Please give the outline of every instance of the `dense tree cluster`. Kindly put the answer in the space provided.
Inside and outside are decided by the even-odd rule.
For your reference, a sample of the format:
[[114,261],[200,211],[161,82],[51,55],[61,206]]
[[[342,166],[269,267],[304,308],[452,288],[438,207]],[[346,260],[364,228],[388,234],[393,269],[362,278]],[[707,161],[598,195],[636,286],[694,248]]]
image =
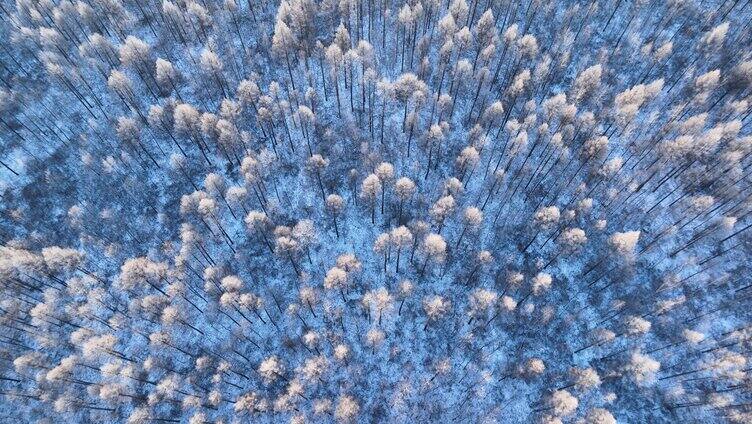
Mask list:
[[101,423],[380,422],[577,422],[752,421],[752,284],[749,277],[752,218],[752,18],[749,1],[710,1],[314,0],[20,0],[0,2],[0,343],[0,421]]

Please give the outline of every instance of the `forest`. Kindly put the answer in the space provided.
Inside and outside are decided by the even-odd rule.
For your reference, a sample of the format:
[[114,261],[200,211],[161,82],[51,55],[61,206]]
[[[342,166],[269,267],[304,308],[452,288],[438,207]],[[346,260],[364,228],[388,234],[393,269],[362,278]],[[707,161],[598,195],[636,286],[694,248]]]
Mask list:
[[0,0],[0,423],[233,423],[751,423],[752,407],[752,0]]

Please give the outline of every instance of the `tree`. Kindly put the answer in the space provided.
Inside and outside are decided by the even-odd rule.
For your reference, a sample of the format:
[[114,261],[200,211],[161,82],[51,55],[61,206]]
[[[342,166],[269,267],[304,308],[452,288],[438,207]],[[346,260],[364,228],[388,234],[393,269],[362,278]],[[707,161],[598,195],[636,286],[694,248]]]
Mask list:
[[342,197],[335,194],[331,194],[326,197],[326,206],[332,217],[337,238],[339,238],[339,232],[337,224],[337,216],[341,214],[344,208],[344,201]]
[[414,238],[412,233],[406,226],[401,226],[396,228],[392,229],[390,236],[390,240],[395,246],[397,250],[396,259],[395,273],[399,274],[400,255],[403,248],[406,248],[413,244]]
[[561,244],[564,249],[568,251],[575,251],[579,249],[586,244],[587,240],[584,230],[577,228],[569,228],[562,231],[562,232],[558,239],[559,244]]
[[544,361],[539,358],[529,358],[524,364],[520,366],[519,373],[525,377],[531,379],[537,377],[541,375],[545,372],[546,367]]
[[441,263],[445,260],[446,252],[446,243],[443,238],[439,234],[429,233],[423,240],[423,245],[422,245],[425,258],[423,265],[421,268],[420,275],[422,276],[424,273],[429,260],[437,263]]
[[[385,287],[378,287],[380,288],[365,293],[362,299],[363,306],[367,309],[369,316],[369,320],[373,315],[372,311],[376,311],[376,320],[379,326],[381,326],[382,320],[382,313],[385,311],[389,311],[392,307],[393,299]],[[377,341],[379,345],[383,340],[383,332],[376,336],[382,339]]]
[[382,162],[375,169],[374,173],[379,179],[381,183],[381,189],[382,193],[381,200],[381,213],[384,214],[385,192],[389,182],[393,179],[394,175],[394,166],[387,162]]
[[[316,119],[315,115],[312,109],[304,105],[300,105],[298,108],[298,118],[301,123],[301,130],[306,140],[306,144],[308,148],[309,157],[313,157],[313,153],[311,143],[311,131],[315,129]],[[312,104],[313,107],[313,101]]]
[[472,206],[466,208],[463,213],[463,217],[464,225],[457,242],[455,248],[459,248],[461,242],[463,237],[468,229],[473,232],[477,231],[480,227],[482,221],[483,213],[477,208]]
[[311,247],[317,242],[318,238],[316,230],[313,221],[306,219],[297,222],[292,229],[292,237],[298,244],[301,250],[305,251],[310,264],[313,264],[310,253]]
[[333,80],[333,85],[335,86],[335,90],[337,102],[338,118],[341,118],[341,106],[339,90],[339,81],[338,74],[343,61],[343,51],[337,44],[331,44],[326,50],[325,56],[330,68],[330,73]]
[[438,124],[434,124],[429,128],[424,137],[425,143],[428,150],[428,156],[426,168],[426,172],[423,179],[427,179],[430,171],[432,167],[432,161],[434,149],[440,152],[441,146],[441,142],[444,138],[443,128]]
[[381,233],[374,242],[373,248],[374,252],[378,253],[383,255],[383,270],[386,275],[387,269],[387,265],[388,259],[390,252],[391,237],[389,233]]
[[378,195],[382,190],[382,184],[380,178],[375,174],[369,174],[363,181],[361,185],[361,191],[360,196],[366,200],[370,200],[371,206],[371,223],[375,225],[375,209],[376,199]]
[[296,45],[297,41],[293,33],[284,21],[279,19],[275,22],[272,43],[272,50],[276,55],[284,57],[287,67],[290,82],[293,90],[295,90],[295,82],[293,77],[292,68],[290,61],[290,51],[296,50]]
[[355,399],[350,396],[346,395],[341,395],[338,400],[334,415],[337,420],[341,422],[349,422],[355,419],[359,412],[360,408],[358,404]]
[[544,273],[538,273],[532,280],[532,293],[537,296],[543,293],[549,289],[551,285],[552,281],[551,275]]
[[601,385],[601,380],[595,369],[591,368],[575,368],[570,369],[570,375],[572,379],[573,383],[563,388],[575,387],[577,390],[584,391],[590,390],[596,388]]
[[395,183],[395,192],[399,198],[398,219],[398,224],[401,224],[402,220],[402,214],[404,203],[410,199],[413,195],[415,191],[416,186],[412,180],[406,177],[400,177]]
[[267,384],[271,383],[273,382],[284,374],[284,368],[278,357],[274,356],[270,356],[265,359],[259,364],[258,368],[258,372],[262,377]]
[[[147,65],[150,61],[150,46],[140,39],[134,36],[128,36],[120,47],[119,50],[119,58],[122,65],[134,68],[137,72],[149,91],[151,91],[146,76],[147,75],[151,76]],[[152,91],[152,96],[156,97],[153,92]]]
[[201,52],[200,61],[200,65],[203,72],[207,75],[214,78],[214,80],[222,92],[224,97],[227,97],[227,92],[225,89],[224,82],[222,77],[223,73],[222,73],[224,65],[223,64],[216,53],[206,48]]
[[414,287],[413,283],[409,280],[402,280],[399,284],[398,294],[401,299],[400,302],[400,306],[398,310],[398,315],[401,315],[404,304],[406,299],[413,293]]
[[290,228],[283,226],[279,226],[275,228],[274,233],[276,238],[273,252],[282,257],[286,257],[290,262],[296,275],[300,277],[301,273],[297,264],[296,257],[301,249],[299,241],[294,237]]
[[41,253],[46,267],[52,274],[60,274],[78,269],[84,259],[84,255],[75,249],[67,248],[63,248],[56,246],[42,248]]
[[655,381],[655,374],[660,368],[660,363],[654,360],[648,356],[639,352],[633,352],[628,363],[624,366],[624,370],[629,373],[631,377],[638,386],[648,385]]
[[271,221],[263,211],[251,210],[246,216],[244,221],[250,233],[260,235],[265,244],[272,254],[273,252],[273,248],[268,238],[267,233],[272,225]]
[[475,289],[469,296],[469,307],[468,314],[470,317],[469,323],[480,317],[481,319],[493,309],[498,299],[498,295],[495,292],[483,289]]
[[576,78],[572,88],[572,97],[575,101],[579,101],[585,98],[598,88],[601,82],[602,72],[602,66],[598,64],[590,67],[582,71]]
[[346,271],[341,268],[337,267],[333,267],[328,270],[324,279],[323,283],[325,288],[329,290],[334,289],[339,290],[342,296],[343,302],[347,303],[347,301],[344,294],[344,290],[349,282],[348,275]]
[[334,351],[334,355],[337,360],[342,361],[346,361],[347,358],[350,353],[350,352],[349,348],[345,345],[343,344],[339,344],[335,346]]
[[180,78],[178,72],[170,61],[158,57],[155,63],[155,79],[162,93],[169,94],[174,91],[176,96],[182,101],[181,96],[177,88],[177,84]]
[[423,308],[427,318],[426,323],[423,329],[425,331],[431,321],[436,321],[445,315],[451,307],[451,303],[447,301],[444,297],[437,295],[430,296],[426,296],[423,300]]
[[[414,74],[410,73],[406,73],[399,76],[400,77],[391,84],[394,91],[395,98],[402,103],[404,103],[403,124],[403,132],[406,131],[408,104],[411,100],[418,101],[426,95],[427,89],[427,85]],[[410,155],[410,145],[408,142],[407,154],[408,158]]]
[[[477,149],[473,146],[468,146],[462,150],[460,154],[456,160],[456,164],[460,171],[460,181],[464,180],[466,175],[472,176],[475,166],[480,160],[480,155]],[[468,169],[471,170],[469,174],[467,173]],[[468,183],[470,178],[468,177]]]
[[579,404],[578,399],[565,390],[556,390],[551,396],[548,402],[554,415],[558,417],[564,417],[572,414],[577,408]]
[[323,201],[326,202],[326,195],[323,184],[321,176],[321,172],[329,165],[329,161],[320,155],[316,154],[308,158],[306,164],[307,168],[315,175],[320,189]]
[[590,424],[616,424],[617,422],[613,416],[608,410],[600,408],[593,408],[586,413],[584,420],[585,423]]
[[454,196],[450,195],[446,195],[437,200],[431,208],[429,213],[438,225],[438,232],[440,233],[443,228],[444,224],[446,220],[454,211],[456,207]]
[[640,231],[630,231],[626,232],[618,232],[613,234],[608,241],[610,246],[616,254],[627,259],[631,258],[634,254],[635,249],[641,233]]

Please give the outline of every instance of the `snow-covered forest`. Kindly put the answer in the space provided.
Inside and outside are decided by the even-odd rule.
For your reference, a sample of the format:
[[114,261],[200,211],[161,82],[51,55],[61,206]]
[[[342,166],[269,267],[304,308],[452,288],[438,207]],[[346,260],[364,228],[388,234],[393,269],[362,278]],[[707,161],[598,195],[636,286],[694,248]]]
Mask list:
[[571,423],[752,422],[752,116],[752,7],[750,0],[223,0],[0,0],[0,422],[59,423],[461,423]]

